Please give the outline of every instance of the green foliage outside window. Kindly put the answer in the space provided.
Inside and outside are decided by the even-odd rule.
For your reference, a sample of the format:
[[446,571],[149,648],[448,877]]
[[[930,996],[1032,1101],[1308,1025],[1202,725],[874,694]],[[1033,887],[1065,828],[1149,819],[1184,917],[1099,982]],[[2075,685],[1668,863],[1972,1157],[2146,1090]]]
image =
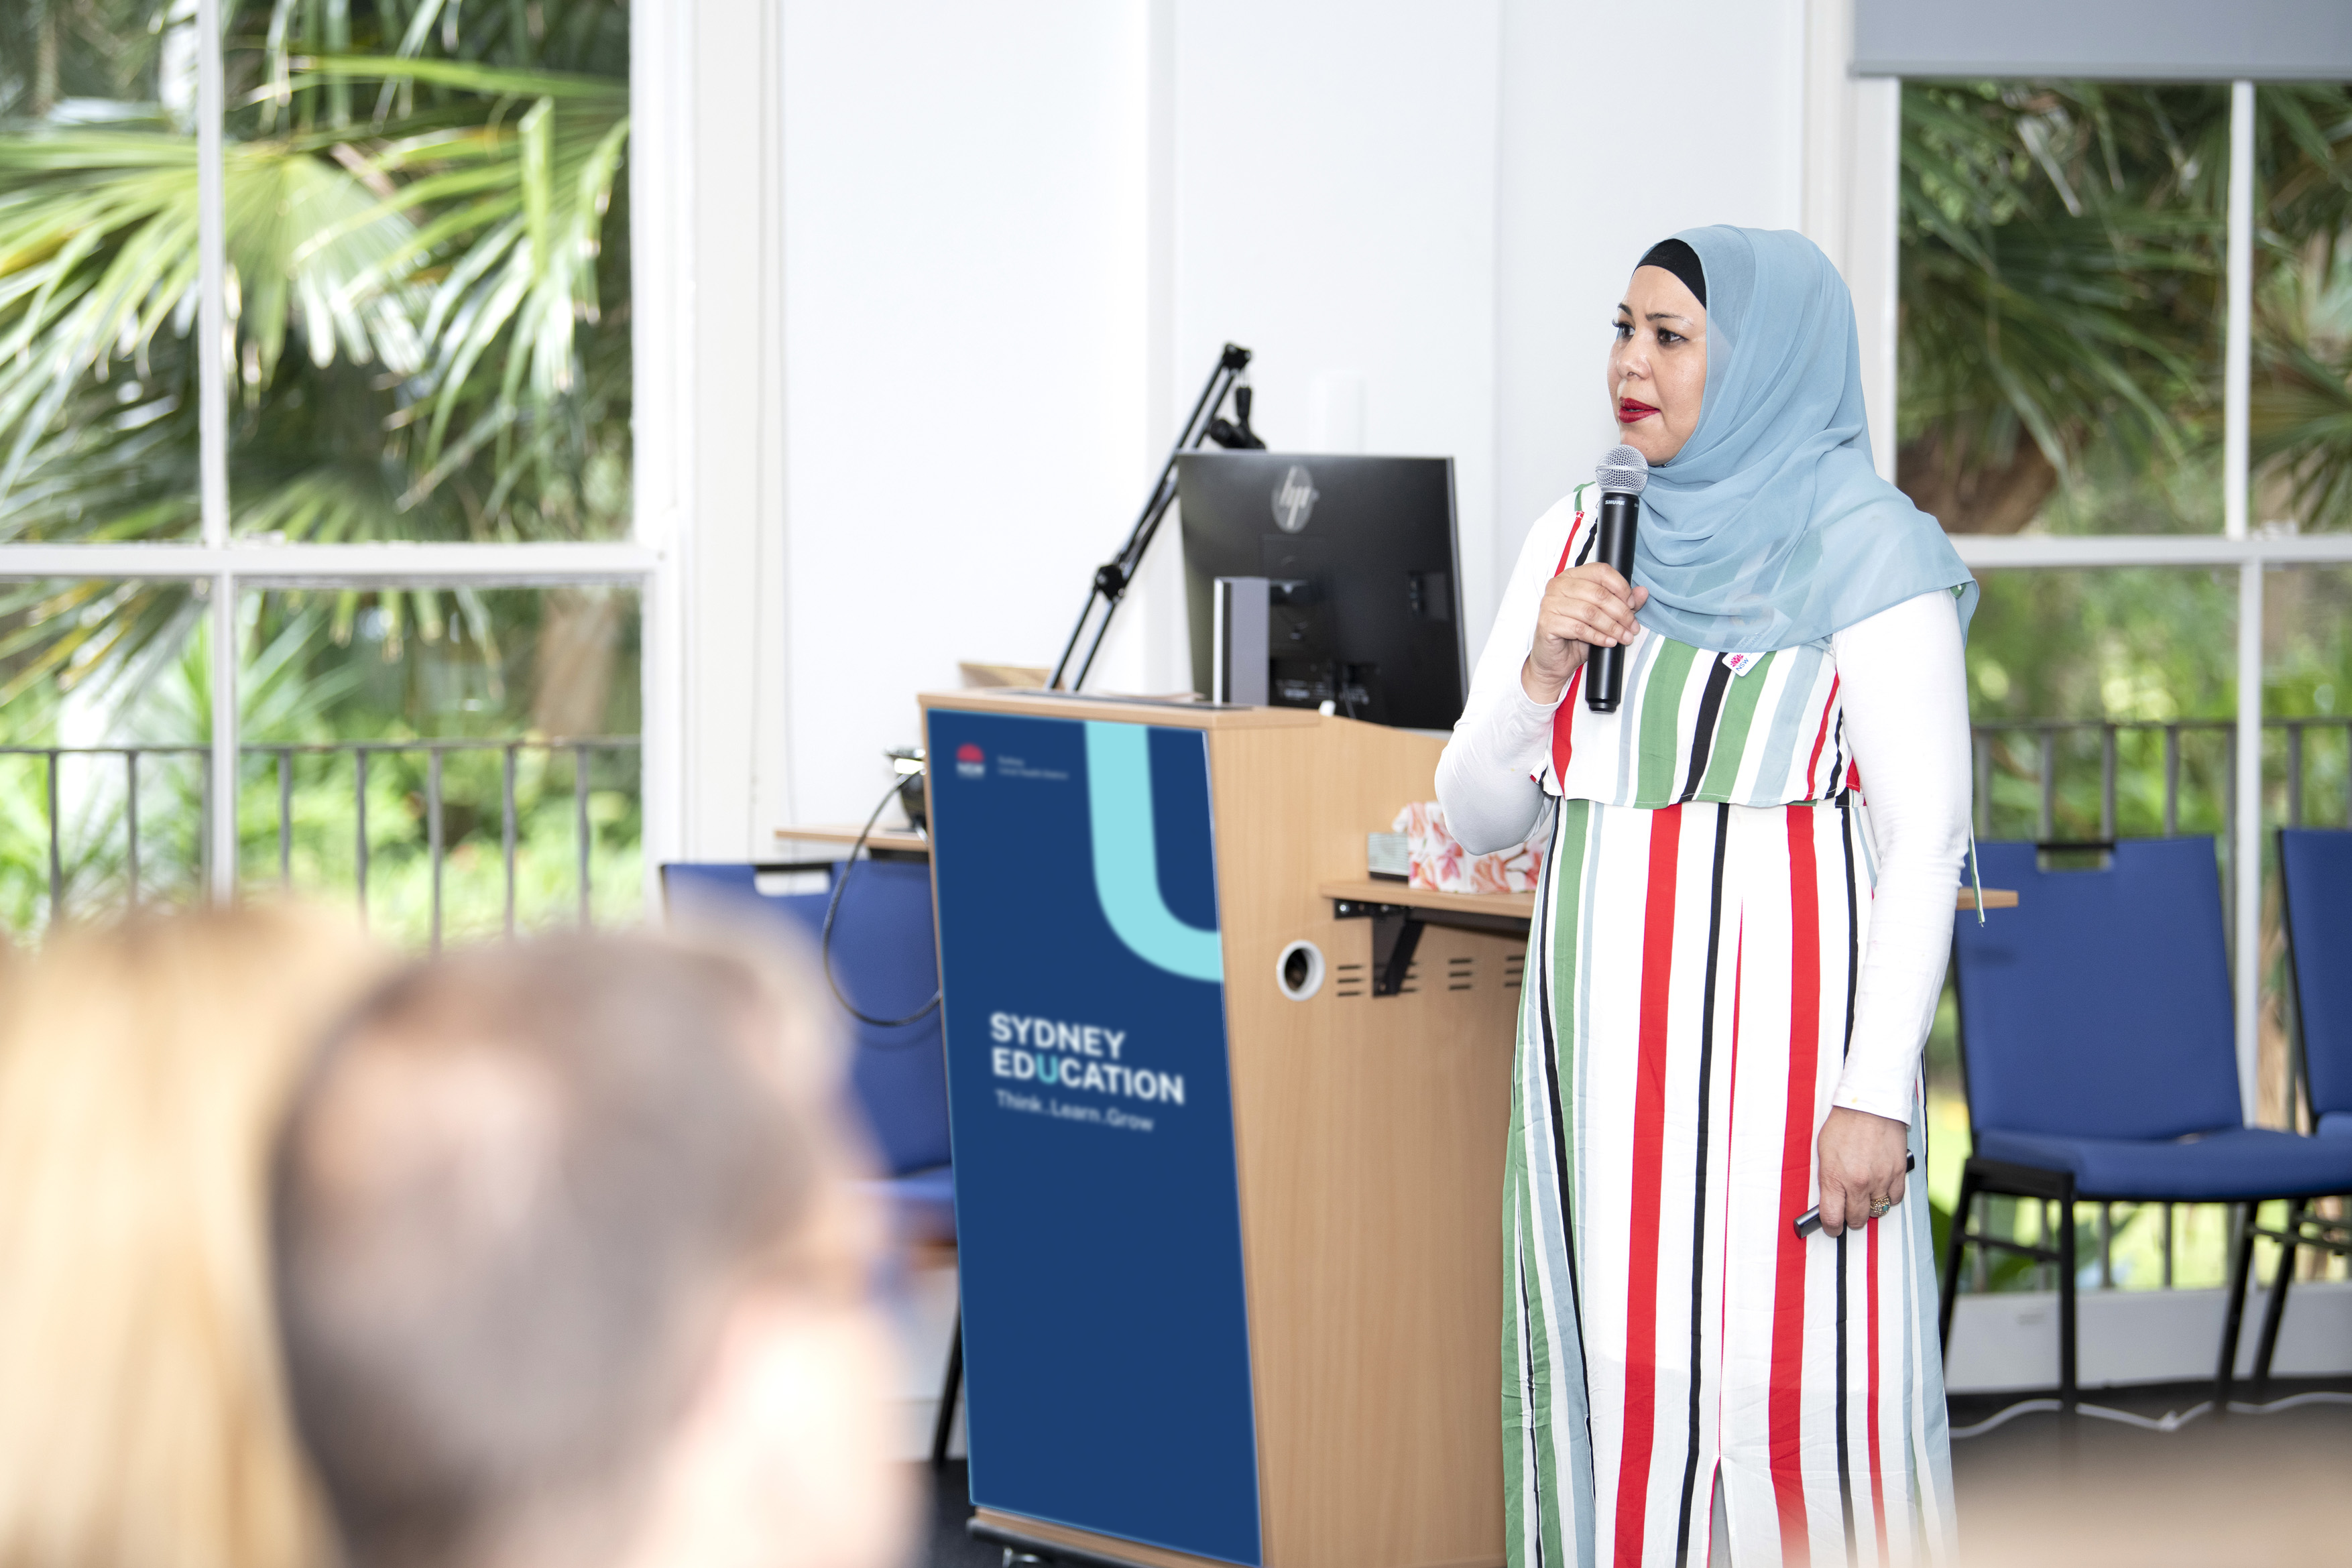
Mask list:
[[[625,0],[462,5],[451,0],[273,0],[225,5],[230,526],[237,534],[295,540],[530,541],[619,538],[630,526],[627,10]],[[0,10],[0,541],[188,540],[197,533],[195,13],[155,0],[31,0]],[[501,592],[421,589],[258,595],[241,618],[247,742],[394,741],[424,736],[576,737],[635,732],[635,614],[628,595],[592,590]],[[202,705],[174,701],[205,643],[202,598],[184,584],[47,582],[0,587],[0,740],[21,744],[202,743]],[[423,833],[410,754],[381,758],[387,843],[372,873],[389,906],[419,907]],[[48,884],[47,822],[0,827],[0,921],[21,931]],[[94,862],[81,870],[93,891],[121,881],[121,793],[95,785],[66,810]],[[357,830],[346,758],[344,783],[302,796],[299,831],[319,837],[314,889],[349,885],[328,848]],[[596,874],[635,889],[635,759],[626,781],[599,779],[600,852],[629,862]],[[250,878],[275,880],[275,778],[239,792]],[[575,830],[568,774],[523,835],[567,841]],[[162,837],[152,887],[194,886],[194,867],[171,863]]]

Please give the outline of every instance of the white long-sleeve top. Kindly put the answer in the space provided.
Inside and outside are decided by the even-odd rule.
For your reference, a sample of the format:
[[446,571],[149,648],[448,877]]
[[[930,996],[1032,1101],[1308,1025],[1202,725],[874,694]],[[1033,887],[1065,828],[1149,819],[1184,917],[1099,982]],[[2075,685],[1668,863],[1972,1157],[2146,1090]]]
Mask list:
[[[1919,1053],[1933,1019],[1948,959],[1958,880],[1969,838],[1969,747],[1963,651],[1951,594],[1937,590],[1898,604],[1832,635],[1827,646],[1774,656],[1779,674],[1760,670],[1737,678],[1806,688],[1823,724],[1809,758],[1801,740],[1791,767],[1816,771],[1825,789],[1850,767],[1863,781],[1877,868],[1867,942],[1857,982],[1853,1031],[1834,1104],[1907,1122],[1914,1098]],[[1580,787],[1579,765],[1562,784],[1553,752],[1557,702],[1543,705],[1528,696],[1521,681],[1543,591],[1559,568],[1580,514],[1565,500],[1531,528],[1474,673],[1468,701],[1438,767],[1437,789],[1450,831],[1474,853],[1523,843],[1549,814],[1545,781],[1577,797],[1612,798],[1607,791]],[[1666,640],[1645,630],[1627,650],[1629,668],[1643,670]]]

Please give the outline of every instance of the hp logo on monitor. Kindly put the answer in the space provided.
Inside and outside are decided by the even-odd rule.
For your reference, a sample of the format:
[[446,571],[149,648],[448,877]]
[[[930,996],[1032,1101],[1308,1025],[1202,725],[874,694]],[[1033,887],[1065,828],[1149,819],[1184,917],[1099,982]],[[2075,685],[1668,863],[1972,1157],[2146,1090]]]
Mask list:
[[1275,520],[1283,532],[1296,534],[1306,527],[1319,494],[1313,486],[1310,474],[1303,465],[1291,465],[1272,494],[1272,508]]

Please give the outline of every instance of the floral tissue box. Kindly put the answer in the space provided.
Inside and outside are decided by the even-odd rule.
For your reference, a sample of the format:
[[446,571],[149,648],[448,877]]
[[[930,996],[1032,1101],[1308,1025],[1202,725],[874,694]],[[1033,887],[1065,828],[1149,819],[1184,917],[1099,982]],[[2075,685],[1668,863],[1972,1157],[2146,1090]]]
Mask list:
[[1409,805],[1397,815],[1392,829],[1408,839],[1409,884],[1417,889],[1465,894],[1518,893],[1534,891],[1539,878],[1543,848],[1535,842],[1480,855],[1470,855],[1445,828],[1443,808],[1434,801]]

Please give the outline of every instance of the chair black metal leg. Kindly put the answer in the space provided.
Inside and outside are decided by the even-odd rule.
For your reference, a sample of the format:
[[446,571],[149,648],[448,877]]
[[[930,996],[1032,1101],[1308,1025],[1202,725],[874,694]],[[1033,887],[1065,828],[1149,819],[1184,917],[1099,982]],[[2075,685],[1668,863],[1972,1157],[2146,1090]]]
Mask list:
[[1974,1178],[1964,1171],[1957,1204],[1953,1211],[1945,1270],[1940,1284],[1939,1322],[1939,1349],[1948,1355],[1960,1270],[1963,1265],[1977,1192]]
[[2060,1398],[2063,1416],[2072,1417],[2078,1401],[2075,1229],[2071,1195],[2058,1202],[2058,1254],[2060,1312]]
[[2302,1212],[2300,1205],[2290,1205],[2288,1221],[2284,1228],[2289,1239],[2284,1241],[2266,1307],[2252,1372],[2252,1381],[2257,1390],[2267,1383],[2297,1257],[2297,1243],[2293,1238],[2298,1233]]
[[2229,1297],[2216,1378],[2215,1414],[2227,1414],[2234,1378],[2234,1368],[2255,1241],[2253,1205],[2241,1205],[2239,1240],[2232,1258]]
[[946,1459],[962,1381],[963,1357],[961,1309],[959,1308],[936,1418],[930,1461],[935,1469],[942,1467]]

